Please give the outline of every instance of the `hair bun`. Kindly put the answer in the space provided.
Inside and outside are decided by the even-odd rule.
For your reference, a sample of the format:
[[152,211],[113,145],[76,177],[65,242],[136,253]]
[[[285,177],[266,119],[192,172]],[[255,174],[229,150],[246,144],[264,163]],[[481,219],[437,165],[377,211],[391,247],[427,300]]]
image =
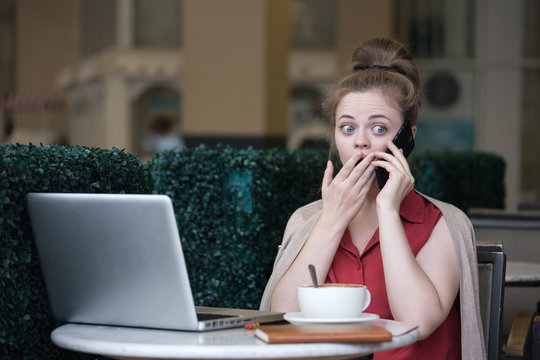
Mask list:
[[359,45],[353,52],[352,57],[353,71],[364,69],[377,69],[397,72],[407,77],[414,85],[417,90],[418,88],[420,79],[419,74],[410,54],[403,44],[395,40],[383,38],[376,38],[365,42]]

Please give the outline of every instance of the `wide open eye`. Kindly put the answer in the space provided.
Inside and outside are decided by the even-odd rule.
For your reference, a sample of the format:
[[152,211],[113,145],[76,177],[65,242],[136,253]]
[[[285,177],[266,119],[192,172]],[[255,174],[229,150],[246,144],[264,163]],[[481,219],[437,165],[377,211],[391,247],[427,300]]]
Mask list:
[[373,127],[373,131],[377,134],[384,134],[386,132],[387,128],[381,125],[377,125]]
[[344,133],[349,134],[354,132],[355,130],[355,128],[351,125],[344,125],[341,127]]

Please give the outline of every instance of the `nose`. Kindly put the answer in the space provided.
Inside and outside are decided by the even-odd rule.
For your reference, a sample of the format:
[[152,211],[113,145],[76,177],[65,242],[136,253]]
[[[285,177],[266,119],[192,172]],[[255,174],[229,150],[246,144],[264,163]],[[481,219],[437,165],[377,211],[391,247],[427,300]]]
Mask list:
[[367,132],[364,129],[360,128],[357,132],[355,136],[354,143],[355,148],[359,149],[361,148],[365,148],[369,147],[369,140]]

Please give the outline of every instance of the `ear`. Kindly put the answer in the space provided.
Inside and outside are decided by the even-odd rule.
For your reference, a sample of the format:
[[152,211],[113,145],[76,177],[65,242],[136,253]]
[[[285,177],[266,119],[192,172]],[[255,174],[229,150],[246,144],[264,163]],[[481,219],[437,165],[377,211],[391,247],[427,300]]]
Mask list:
[[413,138],[415,138],[417,131],[417,127],[418,126],[414,125],[410,127],[412,128],[411,129],[413,136]]

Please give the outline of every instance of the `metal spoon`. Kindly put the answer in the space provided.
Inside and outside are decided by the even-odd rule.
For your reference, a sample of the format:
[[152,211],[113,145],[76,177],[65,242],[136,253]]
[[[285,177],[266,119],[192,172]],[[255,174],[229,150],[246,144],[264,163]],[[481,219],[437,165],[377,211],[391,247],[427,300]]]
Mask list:
[[313,285],[316,288],[320,287],[318,285],[317,279],[316,272],[314,265],[310,264],[309,263],[308,268],[312,279]]

